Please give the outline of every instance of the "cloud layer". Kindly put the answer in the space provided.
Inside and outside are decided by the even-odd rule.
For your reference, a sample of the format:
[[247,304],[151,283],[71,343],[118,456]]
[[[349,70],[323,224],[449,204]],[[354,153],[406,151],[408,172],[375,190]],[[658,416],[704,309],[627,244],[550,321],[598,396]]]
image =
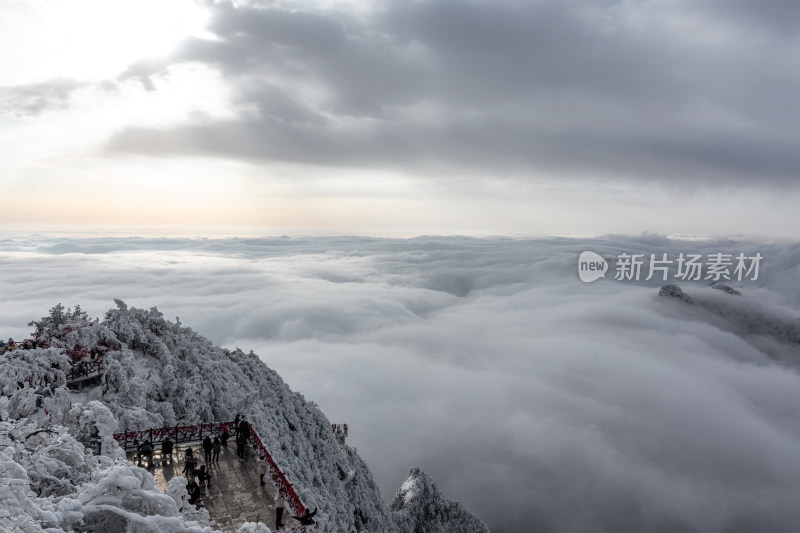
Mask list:
[[[744,243],[672,241],[655,236],[584,241],[442,238],[397,240],[356,238],[196,239],[10,237],[0,243],[0,289],[5,298],[0,319],[4,335],[23,336],[26,323],[59,302],[80,305],[94,315],[102,313],[116,296],[137,307],[155,306],[222,345],[253,349],[309,400],[318,402],[333,421],[349,423],[352,443],[367,460],[388,499],[412,465],[421,465],[450,496],[460,499],[498,531],[754,531],[791,531],[798,520],[796,481],[800,471],[800,420],[792,407],[800,400],[796,362],[800,351],[786,334],[797,322],[800,294],[796,285],[800,246]],[[707,282],[681,284],[702,306],[657,296],[658,282],[578,281],[577,255],[587,248],[610,258],[619,253],[742,252],[765,255],[759,280],[740,283],[741,297],[707,288]]]
[[432,234],[596,235],[610,232],[793,238],[800,148],[796,113],[798,37],[791,24],[797,8],[787,1],[653,0],[599,2],[586,0],[390,0],[228,1],[124,2],[113,9],[95,0],[81,0],[79,9],[54,3],[31,10],[26,4],[0,6],[0,40],[10,69],[0,90],[0,163],[5,171],[6,208],[0,214],[0,224],[51,223],[270,228],[269,233],[404,235]]
[[212,4],[208,29],[216,39],[187,39],[168,61],[134,64],[123,77],[140,79],[149,90],[172,63],[209,63],[223,73],[235,92],[236,119],[161,128],[129,127],[115,134],[107,148],[112,152],[215,156],[263,162],[281,162],[412,171],[624,179],[667,183],[752,184],[754,179],[793,185],[798,164],[797,126],[790,118],[799,79],[793,65],[798,36],[782,21],[791,20],[795,8],[787,2],[761,2],[756,9],[746,2],[605,2],[541,0],[535,2],[426,0],[417,2],[385,2],[365,10],[311,8],[300,10],[282,4]]

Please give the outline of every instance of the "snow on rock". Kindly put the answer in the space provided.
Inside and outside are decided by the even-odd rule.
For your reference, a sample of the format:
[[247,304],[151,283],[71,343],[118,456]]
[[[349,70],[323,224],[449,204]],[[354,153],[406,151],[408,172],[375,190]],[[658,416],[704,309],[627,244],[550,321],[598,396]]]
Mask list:
[[723,291],[730,295],[741,296],[742,294],[741,292],[727,285],[720,283],[715,283],[711,285],[711,288]]
[[391,510],[399,533],[488,533],[489,529],[481,520],[464,508],[461,504],[442,495],[432,478],[420,469],[415,467],[410,470],[409,475],[397,493],[394,500],[391,504]]
[[664,285],[659,292],[659,296],[671,296],[680,301],[692,304],[681,308],[686,320],[705,322],[739,337],[777,361],[794,366],[800,365],[800,322],[794,312],[777,306],[765,306],[737,290],[722,284],[714,284],[707,288],[693,288],[691,296],[675,285]]
[[251,522],[247,522],[238,529],[238,533],[271,533],[271,530],[264,524],[260,522],[256,523]]
[[0,531],[49,532],[73,531],[94,532],[122,531],[153,532],[208,532],[210,528],[200,523],[209,523],[207,512],[193,511],[191,518],[184,515],[173,498],[158,491],[150,474],[124,460],[93,456],[62,426],[43,427],[27,418],[0,423]]
[[694,303],[694,300],[682,290],[679,286],[672,284],[668,284],[661,287],[659,291],[659,296],[675,298],[684,302],[692,304]]

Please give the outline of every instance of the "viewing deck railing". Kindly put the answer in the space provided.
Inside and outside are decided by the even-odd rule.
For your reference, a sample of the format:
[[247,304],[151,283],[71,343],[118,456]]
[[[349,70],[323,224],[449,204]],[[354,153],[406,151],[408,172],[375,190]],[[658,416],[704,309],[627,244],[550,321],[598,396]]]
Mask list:
[[[220,436],[225,428],[230,436],[235,436],[238,430],[233,421],[225,422],[202,423],[194,425],[188,425],[158,428],[114,434],[114,438],[126,451],[136,451],[138,444],[148,440],[155,446],[161,444],[168,437],[176,444],[182,444],[202,441],[205,436]],[[306,508],[287,476],[278,465],[254,428],[250,424],[250,436],[254,446],[263,456],[272,477],[278,484],[277,488],[286,494],[286,501],[296,516],[301,516],[305,513]],[[306,527],[302,525],[302,529],[296,529],[296,531],[306,531]]]
[[75,382],[100,376],[102,373],[104,367],[102,357],[95,360],[85,361],[80,361],[72,366],[66,374],[67,385]]

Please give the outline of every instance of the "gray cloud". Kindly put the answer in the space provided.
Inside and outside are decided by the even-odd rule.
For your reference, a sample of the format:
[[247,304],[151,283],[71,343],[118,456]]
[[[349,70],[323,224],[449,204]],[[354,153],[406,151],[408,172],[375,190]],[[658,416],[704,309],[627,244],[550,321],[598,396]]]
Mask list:
[[[391,1],[367,16],[216,4],[209,28],[220,40],[187,39],[170,61],[214,64],[227,78],[245,112],[236,120],[162,129],[132,127],[120,131],[109,141],[108,152],[186,153],[253,160],[383,168],[524,174],[546,171],[555,175],[722,184],[767,181],[793,184],[798,161],[797,126],[791,118],[798,86],[797,69],[792,68],[796,39],[783,23],[795,8],[785,2],[768,2],[754,7],[748,2],[598,3],[581,1],[497,2]],[[167,64],[134,65],[126,75],[147,79]]]
[[44,82],[26,85],[0,87],[0,111],[19,117],[36,116],[48,111],[67,109],[70,105],[73,92],[87,85],[71,79],[55,79]]
[[709,19],[713,18],[735,27],[745,26],[752,30],[760,28],[767,36],[783,38],[791,41],[797,37],[797,26],[791,22],[800,16],[800,6],[790,0],[770,0],[757,4],[743,0],[708,0],[698,3],[686,0],[677,3],[679,9],[686,9],[690,7],[697,7],[702,14]]
[[[549,531],[793,531],[798,520],[796,479],[800,472],[800,422],[790,407],[798,402],[798,345],[780,331],[794,331],[800,307],[797,279],[800,246],[729,241],[676,241],[653,235],[585,240],[555,239],[482,239],[425,237],[399,240],[352,237],[248,239],[71,238],[11,235],[0,241],[0,290],[5,299],[0,314],[3,335],[23,336],[26,323],[59,301],[100,315],[116,296],[145,309],[154,305],[222,345],[253,349],[297,390],[319,403],[332,420],[350,424],[351,442],[367,460],[388,499],[412,464],[421,464],[448,494],[460,499],[499,532],[539,529]],[[660,282],[579,282],[575,271],[578,254],[586,248],[600,253],[759,252],[765,257],[759,281],[739,283],[740,298],[707,288],[707,282],[682,285],[703,306],[655,296]]]

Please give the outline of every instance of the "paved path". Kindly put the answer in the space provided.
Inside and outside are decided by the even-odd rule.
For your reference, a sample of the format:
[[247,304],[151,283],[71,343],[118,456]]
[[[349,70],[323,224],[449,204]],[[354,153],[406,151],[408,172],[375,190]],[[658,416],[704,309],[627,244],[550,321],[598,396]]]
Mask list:
[[[276,490],[268,476],[265,475],[266,486],[260,486],[257,459],[252,449],[247,450],[248,454],[245,462],[240,462],[236,456],[235,448],[229,444],[228,448],[223,447],[217,464],[211,464],[210,471],[212,476],[210,488],[206,488],[206,493],[200,501],[216,524],[213,528],[228,532],[235,532],[246,522],[262,522],[275,532],[275,511],[273,505],[273,500]],[[181,445],[175,448],[175,464],[163,466],[159,464],[148,470],[153,474],[156,484],[162,491],[166,490],[168,482],[172,477],[182,476],[186,448],[191,448],[198,459],[198,467],[204,463],[202,447],[198,443],[190,446]],[[289,507],[284,510],[283,526],[296,525],[295,521],[289,517]],[[128,453],[129,460],[134,461],[135,453]]]

